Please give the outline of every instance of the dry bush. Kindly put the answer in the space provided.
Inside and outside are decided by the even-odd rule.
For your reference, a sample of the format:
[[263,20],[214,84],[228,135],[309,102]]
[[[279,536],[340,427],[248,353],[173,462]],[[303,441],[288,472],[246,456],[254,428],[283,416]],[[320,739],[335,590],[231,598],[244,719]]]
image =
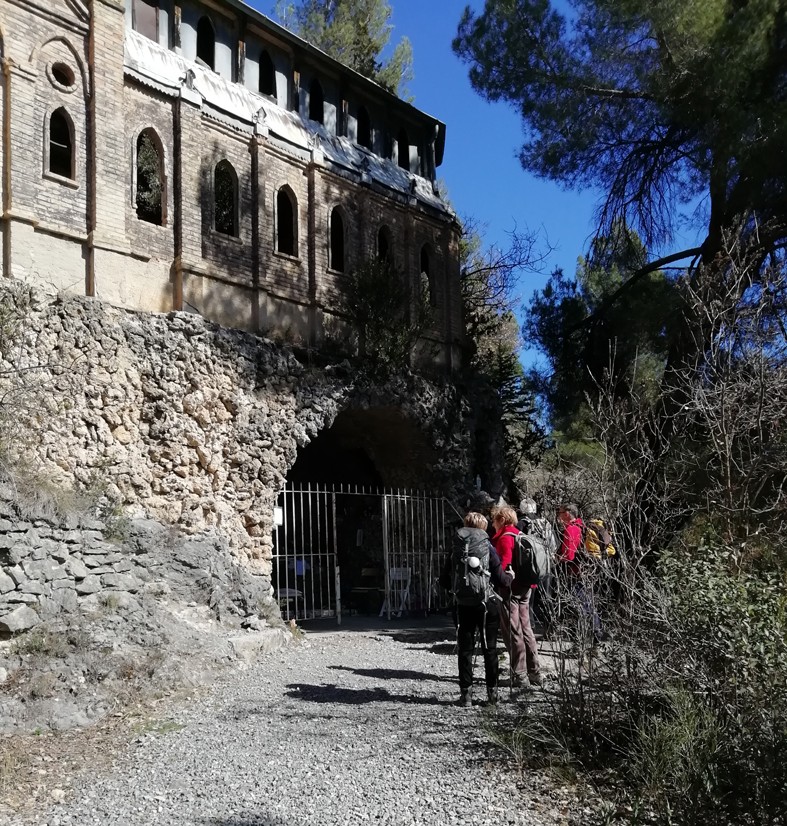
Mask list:
[[620,805],[607,813],[606,822],[729,826],[785,824],[787,793],[787,555],[784,550],[787,455],[783,412],[787,398],[787,280],[782,261],[748,261],[738,253],[736,239],[730,239],[724,266],[703,272],[682,287],[685,307],[699,356],[665,373],[663,398],[655,403],[641,397],[617,402],[603,380],[591,404],[598,441],[591,462],[558,465],[543,487],[545,501],[576,500],[589,516],[607,516],[624,555],[619,565],[588,567],[584,579],[612,641],[597,646],[585,611],[570,594],[561,594],[563,612],[556,626],[557,683],[555,691],[545,692],[550,711],[528,722],[530,754],[543,766],[551,753],[604,783],[611,777]]

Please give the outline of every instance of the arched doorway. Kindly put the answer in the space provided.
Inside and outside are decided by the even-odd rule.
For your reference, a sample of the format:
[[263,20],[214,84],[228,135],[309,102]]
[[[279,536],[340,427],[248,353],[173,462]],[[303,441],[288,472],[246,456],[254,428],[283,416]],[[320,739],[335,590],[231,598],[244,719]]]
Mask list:
[[438,458],[426,435],[398,408],[381,406],[344,410],[330,426],[300,450],[277,504],[272,581],[284,618],[300,620],[334,616],[341,622],[341,612],[398,615],[406,611],[427,612],[442,607],[445,598],[436,584],[451,516],[440,493],[428,492]]

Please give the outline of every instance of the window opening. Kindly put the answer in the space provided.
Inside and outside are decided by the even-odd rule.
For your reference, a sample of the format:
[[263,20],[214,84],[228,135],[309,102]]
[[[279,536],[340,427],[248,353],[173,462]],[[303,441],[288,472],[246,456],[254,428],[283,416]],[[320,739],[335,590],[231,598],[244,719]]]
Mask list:
[[425,283],[428,290],[429,302],[432,307],[436,306],[437,302],[435,292],[433,286],[431,274],[431,264],[428,246],[424,245],[421,250],[420,257],[420,269],[422,277],[426,279]]
[[259,61],[259,89],[260,93],[276,98],[276,85],[275,68],[272,60],[267,50],[262,50]]
[[133,0],[132,5],[132,28],[142,35],[157,42],[158,40],[158,0]]
[[368,112],[364,106],[361,106],[358,112],[357,125],[357,140],[358,144],[368,149],[372,150],[372,139],[371,124]]
[[238,183],[237,176],[233,167],[228,160],[222,160],[217,165],[214,172],[214,227],[217,232],[235,237],[239,236],[238,225]]
[[334,208],[331,213],[330,230],[330,268],[336,271],[343,272],[345,268],[345,261],[344,263],[345,251],[344,224],[341,212],[338,208]]
[[207,16],[203,16],[199,21],[197,27],[197,58],[212,70],[215,70],[215,34],[212,22]]
[[53,79],[62,86],[69,88],[73,86],[75,82],[75,77],[74,73],[68,65],[62,62],[58,62],[52,65],[51,71]]
[[292,199],[286,189],[282,188],[277,194],[277,250],[282,253],[292,255],[296,255],[295,242],[296,235],[295,228],[295,213]]
[[146,130],[139,135],[136,148],[136,216],[141,220],[158,225],[163,225],[163,190],[162,157],[152,133]]
[[322,124],[324,123],[324,99],[322,87],[318,79],[313,79],[310,85],[309,94],[309,118]]
[[410,172],[410,147],[408,137],[405,129],[400,129],[397,140],[398,148],[398,166]]
[[61,107],[53,112],[50,118],[49,129],[49,173],[74,180],[73,126],[67,111]]
[[378,233],[377,248],[378,258],[382,261],[388,261],[390,256],[390,240],[388,231],[386,227],[381,227]]

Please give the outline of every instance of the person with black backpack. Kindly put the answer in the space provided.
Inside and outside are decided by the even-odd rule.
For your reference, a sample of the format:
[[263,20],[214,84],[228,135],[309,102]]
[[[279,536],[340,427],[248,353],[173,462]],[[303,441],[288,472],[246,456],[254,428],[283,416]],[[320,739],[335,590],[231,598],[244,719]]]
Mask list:
[[456,532],[454,547],[445,564],[441,580],[448,583],[456,602],[458,664],[460,692],[459,706],[472,707],[473,661],[477,633],[480,634],[484,663],[488,703],[494,705],[498,700],[498,682],[499,666],[496,649],[496,643],[499,627],[499,598],[492,587],[508,588],[514,580],[513,574],[504,571],[486,533],[487,519],[479,512],[469,512],[464,519],[464,526]]
[[[517,579],[505,596],[501,620],[503,634],[511,659],[512,686],[523,686],[526,680],[533,686],[539,686],[543,683],[538,655],[538,649],[530,618],[530,602],[533,590],[537,585],[537,579],[513,567]],[[514,563],[517,538],[522,533],[516,528],[517,514],[511,507],[505,506],[493,509],[492,516],[495,532],[491,540],[506,571]]]

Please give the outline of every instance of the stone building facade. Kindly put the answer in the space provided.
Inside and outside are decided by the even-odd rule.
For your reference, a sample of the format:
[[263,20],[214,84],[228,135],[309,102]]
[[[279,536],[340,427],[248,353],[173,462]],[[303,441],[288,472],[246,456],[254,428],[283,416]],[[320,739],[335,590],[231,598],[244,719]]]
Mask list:
[[455,216],[436,191],[435,171],[442,159],[445,125],[325,55],[238,0],[5,0],[0,4],[2,223],[2,273],[49,289],[93,296],[122,307],[157,312],[184,310],[223,325],[320,347],[329,336],[347,339],[342,301],[348,273],[364,259],[386,256],[402,274],[402,291],[409,291],[427,277],[434,318],[429,334],[438,363],[451,371],[458,363],[462,333],[458,253],[459,229]]

